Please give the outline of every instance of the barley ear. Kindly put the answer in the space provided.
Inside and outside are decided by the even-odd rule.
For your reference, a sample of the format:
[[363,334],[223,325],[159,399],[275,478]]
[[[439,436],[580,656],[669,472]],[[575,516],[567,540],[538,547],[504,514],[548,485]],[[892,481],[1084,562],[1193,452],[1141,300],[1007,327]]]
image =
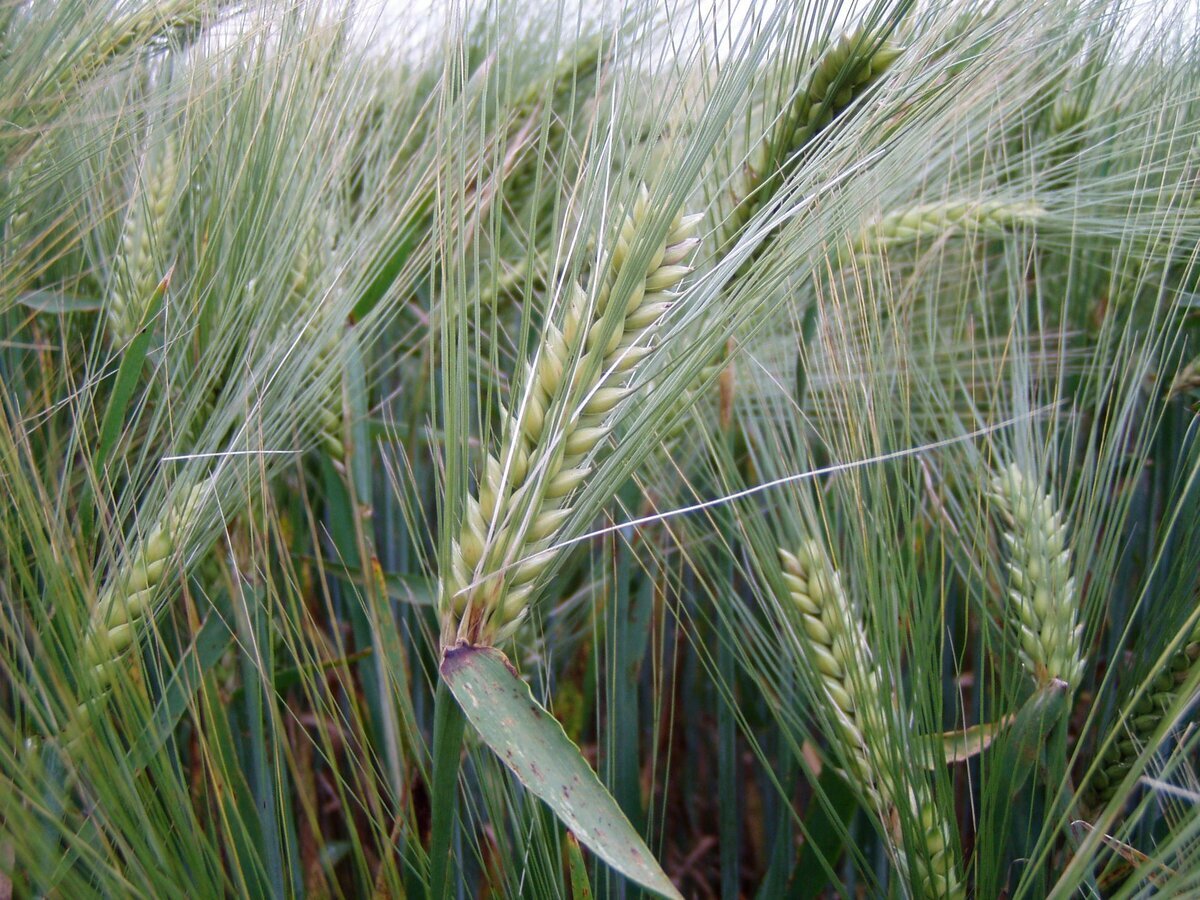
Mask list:
[[[547,129],[544,141],[546,156],[551,159],[561,159],[565,152],[569,137],[570,116],[574,109],[594,88],[594,82],[604,65],[608,52],[607,43],[597,36],[586,41],[560,62],[549,85],[541,81],[533,85],[516,101],[510,138],[516,137],[544,119]],[[538,194],[537,185],[552,182],[538,162],[542,159],[537,150],[537,138],[529,137],[529,143],[513,159],[505,175],[503,189],[508,203],[523,206]]]
[[38,146],[17,164],[8,168],[4,177],[7,205],[11,212],[6,222],[0,223],[3,227],[3,243],[0,247],[0,261],[8,268],[17,260],[8,258],[10,251],[14,257],[19,255],[14,251],[32,239],[31,226],[35,220],[38,195],[38,184],[47,169],[48,154],[44,148]]
[[[857,784],[891,836],[899,868],[926,897],[964,897],[964,891],[953,853],[953,834],[923,779],[900,784],[892,770],[893,755],[888,752],[888,699],[862,625],[851,606],[835,569],[827,560],[819,543],[811,538],[803,541],[795,553],[779,548],[783,579],[794,611],[798,614],[806,647],[836,726],[835,742],[840,746],[850,782]],[[905,806],[911,820],[919,823],[918,833],[904,840],[895,810]],[[906,852],[913,840],[920,841],[919,853]]]
[[137,177],[123,225],[118,250],[113,263],[114,280],[108,303],[109,323],[114,342],[122,345],[133,339],[141,325],[149,302],[168,268],[167,251],[173,239],[173,202],[179,174],[175,140],[168,136],[154,153],[147,152]]
[[966,897],[966,891],[958,872],[954,854],[954,845],[950,825],[942,815],[925,781],[920,780],[910,783],[905,792],[913,820],[919,824],[919,833],[915,838],[921,842],[923,852],[911,864],[913,881],[923,897],[931,898],[951,898],[961,900]]
[[[333,322],[325,306],[315,312],[311,327],[320,335],[322,329],[329,331],[321,338],[321,346],[313,368],[313,377],[320,386],[321,399],[316,410],[316,425],[319,444],[336,468],[343,469],[346,463],[344,394],[345,380],[345,364],[347,348],[356,338],[351,329],[341,322]],[[314,228],[301,243],[290,265],[287,283],[289,297],[297,309],[311,309],[315,300],[313,296],[315,286],[325,262],[320,234]]]
[[152,605],[166,576],[171,559],[179,549],[181,538],[194,523],[210,490],[210,484],[202,483],[191,490],[186,497],[171,507],[146,535],[137,540],[124,562],[110,578],[92,612],[82,647],[82,659],[93,671],[97,688],[101,690],[109,685],[122,669],[118,661],[135,641],[137,625],[151,612]]
[[839,729],[838,741],[845,753],[849,777],[862,787],[877,809],[886,805],[871,758],[868,733],[882,731],[885,723],[876,703],[879,690],[878,680],[863,628],[850,608],[836,572],[826,561],[821,547],[815,540],[805,539],[794,554],[781,548],[779,552],[785,582],[793,608],[799,615],[803,634],[821,687]]
[[1063,90],[1055,99],[1049,111],[1048,124],[1051,134],[1059,138],[1077,136],[1090,113],[1090,102],[1082,91]]
[[1118,723],[1119,736],[1108,745],[1084,795],[1084,808],[1089,817],[1096,817],[1112,799],[1167,714],[1177,701],[1180,688],[1192,678],[1200,660],[1200,622],[1191,629],[1182,646],[1172,654],[1152,682],[1143,689],[1130,710]]
[[674,290],[691,269],[684,263],[698,242],[692,235],[700,216],[676,216],[668,225],[646,268],[633,278],[623,277],[651,217],[649,193],[643,188],[631,212],[623,220],[601,276],[590,294],[577,284],[569,286],[560,320],[547,322],[533,358],[525,369],[519,404],[501,412],[505,426],[500,447],[485,453],[476,493],[466,501],[461,528],[442,578],[441,605],[447,642],[494,643],[509,635],[526,613],[538,583],[556,557],[553,547],[572,512],[572,499],[587,478],[624,408],[635,371],[653,350],[658,328],[677,296]]
[[1200,357],[1196,357],[1178,371],[1172,379],[1168,388],[1167,395],[1168,399],[1185,394],[1200,391]]
[[955,235],[995,237],[1019,228],[1036,224],[1045,214],[1045,209],[1036,203],[1000,198],[981,199],[957,199],[921,204],[887,213],[862,229],[839,251],[839,264],[846,265],[865,263],[887,249],[933,241]]
[[734,208],[724,224],[725,238],[722,243],[721,256],[727,252],[755,213],[769,203],[785,182],[797,156],[814,137],[845,111],[883,75],[901,54],[902,48],[889,41],[878,42],[862,30],[854,30],[843,35],[824,51],[810,70],[805,84],[759,144],[745,164]]
[[1006,546],[1008,584],[1006,610],[1018,630],[1022,663],[1040,685],[1055,680],[1064,681],[1072,690],[1080,684],[1085,664],[1081,649],[1083,626],[1078,621],[1079,596],[1072,570],[1072,556],[1065,523],[1053,496],[1013,463],[995,476],[991,482],[990,496],[1004,525],[1003,540]]

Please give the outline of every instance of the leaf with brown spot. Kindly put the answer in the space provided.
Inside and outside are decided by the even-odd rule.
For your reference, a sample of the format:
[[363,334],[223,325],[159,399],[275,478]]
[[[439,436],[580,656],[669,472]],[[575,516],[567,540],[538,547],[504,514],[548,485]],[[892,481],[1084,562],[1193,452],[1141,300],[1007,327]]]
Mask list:
[[667,898],[683,900],[642,839],[555,718],[546,713],[500,651],[490,647],[459,646],[445,650],[440,673],[468,719],[483,740],[527,789],[543,800],[577,838],[616,871],[645,888]]

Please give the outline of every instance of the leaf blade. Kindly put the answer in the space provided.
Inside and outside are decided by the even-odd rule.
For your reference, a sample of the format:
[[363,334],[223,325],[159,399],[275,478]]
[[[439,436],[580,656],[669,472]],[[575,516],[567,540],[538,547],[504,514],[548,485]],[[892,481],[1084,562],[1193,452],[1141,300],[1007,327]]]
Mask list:
[[667,898],[682,898],[609,793],[555,719],[535,701],[528,687],[515,673],[502,653],[491,647],[460,646],[446,649],[441,666],[442,676],[466,716],[481,737],[525,787],[545,802],[568,829],[610,866],[638,884]]

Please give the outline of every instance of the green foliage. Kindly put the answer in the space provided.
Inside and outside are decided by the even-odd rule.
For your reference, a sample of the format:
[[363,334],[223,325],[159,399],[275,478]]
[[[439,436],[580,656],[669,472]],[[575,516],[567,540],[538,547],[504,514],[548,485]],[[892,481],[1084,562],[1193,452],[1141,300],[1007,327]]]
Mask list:
[[1121,2],[1060,2],[782,3],[731,22],[704,2],[580,11],[561,2],[454,4],[373,27],[366,8],[287,2],[0,2],[0,894],[18,896],[635,896],[643,887],[667,896],[1184,897],[1200,891],[1197,748],[1200,420],[1197,416],[1200,44],[1182,4],[1149,23]]

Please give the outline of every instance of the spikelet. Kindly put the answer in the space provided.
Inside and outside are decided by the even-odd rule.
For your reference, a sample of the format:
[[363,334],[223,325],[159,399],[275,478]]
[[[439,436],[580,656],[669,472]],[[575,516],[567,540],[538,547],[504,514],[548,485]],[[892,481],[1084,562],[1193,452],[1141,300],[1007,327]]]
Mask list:
[[669,445],[681,438],[686,438],[694,427],[694,420],[690,417],[697,408],[710,412],[709,405],[715,406],[717,402],[712,396],[711,384],[728,372],[731,365],[726,358],[726,353],[701,368],[694,379],[671,405],[669,413],[664,416],[665,420],[671,423],[663,434],[662,440],[664,445]]
[[846,753],[849,777],[862,787],[877,809],[885,808],[887,791],[879,784],[868,735],[877,740],[886,727],[879,702],[882,690],[863,629],[848,602],[837,574],[826,560],[819,544],[813,539],[804,540],[795,554],[781,548],[779,554],[791,602],[799,614],[813,664],[840,731],[838,737]]
[[7,171],[5,177],[8,205],[11,212],[4,230],[5,248],[22,244],[32,236],[27,233],[34,216],[33,204],[37,202],[37,191],[36,186],[45,172],[48,155],[44,149],[38,148],[29,157]]
[[722,246],[722,255],[728,250],[752,216],[770,201],[786,179],[792,161],[809,141],[841,114],[883,74],[901,54],[901,48],[889,41],[879,43],[860,29],[844,35],[825,51],[811,71],[806,84],[746,163],[736,205],[724,226],[726,237]]
[[535,251],[532,257],[525,254],[510,262],[499,261],[500,269],[494,276],[482,279],[478,284],[479,307],[484,310],[495,310],[508,298],[521,296],[527,285],[536,290],[544,288],[549,280],[549,265],[543,254]]
[[356,338],[352,330],[344,324],[338,322],[331,330],[324,342],[319,356],[317,377],[324,382],[323,398],[317,410],[317,427],[319,443],[337,469],[343,469],[346,463],[347,452],[344,439],[346,418],[344,405],[345,361],[349,346]]
[[922,204],[889,213],[864,228],[847,242],[840,252],[842,265],[866,260],[892,247],[930,241],[957,234],[995,236],[1035,223],[1045,215],[1045,209],[1036,203],[993,198],[982,200],[957,199]]
[[1046,492],[1013,463],[992,479],[990,494],[1005,526],[1003,537],[1008,553],[1006,567],[1009,579],[1007,611],[1019,631],[1021,660],[1038,683],[1043,685],[1055,680],[1063,681],[1073,689],[1079,685],[1085,662],[1081,651],[1082,625],[1078,621],[1078,593],[1072,573],[1072,564],[1066,526],[1052,494]]
[[126,15],[111,16],[109,28],[87,47],[87,52],[75,62],[79,70],[78,78],[88,77],[105,65],[123,54],[193,32],[202,27],[210,10],[201,0],[163,0],[151,4],[134,6],[124,11]]
[[[913,819],[920,824],[920,833],[916,837],[922,844],[923,854],[919,854],[915,860],[909,859],[914,882],[922,897],[962,899],[966,894],[955,860],[953,837],[949,824],[941,814],[924,780],[917,780],[908,785],[903,792]],[[899,843],[904,835],[898,834],[893,837]]]
[[502,448],[485,454],[477,496],[468,498],[461,530],[442,578],[441,607],[446,618],[448,642],[491,643],[509,635],[526,611],[537,582],[555,557],[550,548],[571,512],[571,499],[592,470],[592,457],[610,433],[628,395],[631,373],[652,351],[656,329],[677,295],[672,291],[691,269],[684,263],[698,242],[692,235],[700,216],[676,216],[644,272],[631,279],[626,273],[631,252],[650,214],[648,191],[643,187],[632,212],[624,221],[605,268],[605,276],[592,299],[578,284],[569,285],[562,324],[547,322],[533,362],[526,368],[519,408],[502,413],[506,424]]
[[183,500],[173,506],[148,534],[138,540],[122,566],[110,579],[92,612],[82,648],[82,659],[93,671],[97,687],[102,690],[122,671],[121,657],[134,641],[137,625],[149,612],[172,557],[177,551],[180,538],[194,522],[209,491],[208,483],[193,488]]
[[172,240],[172,206],[178,178],[177,156],[173,138],[167,137],[153,158],[146,154],[143,170],[139,173],[123,225],[117,257],[114,261],[114,281],[109,300],[108,313],[111,331],[115,344],[125,344],[135,336],[142,323],[147,305],[167,270],[166,251]]
[[[328,313],[323,309],[317,313],[311,326],[319,335],[322,328],[328,328],[329,333],[322,338],[321,350],[317,357],[314,374],[317,380],[326,383],[322,390],[322,399],[317,409],[317,431],[319,443],[336,467],[343,468],[345,461],[343,392],[345,351],[347,344],[355,338],[345,324],[327,322]],[[322,245],[319,233],[314,229],[301,244],[291,263],[287,282],[289,298],[296,309],[311,309],[313,288],[324,262]]]
[[[815,671],[838,730],[833,737],[839,742],[850,780],[857,785],[891,834],[898,855],[896,863],[926,897],[963,897],[964,892],[953,854],[953,835],[923,780],[910,780],[901,787],[892,773],[888,745],[887,705],[889,701],[861,624],[851,606],[835,569],[829,564],[817,540],[804,539],[796,553],[779,549],[783,578],[800,621]],[[907,853],[896,810],[903,805],[909,813],[909,819],[920,823],[919,834],[909,837],[921,841],[921,853]]]
[[[343,371],[337,359],[341,344],[331,339],[326,345],[321,356],[322,363],[335,368],[333,375],[325,374],[331,379],[324,398],[317,411],[317,426],[319,443],[336,467],[344,467],[346,458],[346,450],[343,434],[344,417],[343,410]],[[343,335],[347,340],[351,339],[349,334],[343,331],[335,332],[335,337]]]
[[1108,745],[1097,771],[1089,784],[1084,800],[1084,808],[1093,815],[1099,814],[1112,798],[1161,723],[1176,701],[1180,687],[1191,678],[1200,659],[1200,622],[1193,628],[1182,646],[1171,655],[1167,663],[1139,698],[1127,717],[1121,722],[1121,736]]
[[41,226],[39,205],[41,182],[45,174],[49,157],[43,141],[21,161],[7,170],[3,179],[6,194],[0,207],[9,211],[7,221],[0,220],[0,289],[16,294],[29,289],[36,283],[36,272],[41,266],[39,259],[37,231]]

